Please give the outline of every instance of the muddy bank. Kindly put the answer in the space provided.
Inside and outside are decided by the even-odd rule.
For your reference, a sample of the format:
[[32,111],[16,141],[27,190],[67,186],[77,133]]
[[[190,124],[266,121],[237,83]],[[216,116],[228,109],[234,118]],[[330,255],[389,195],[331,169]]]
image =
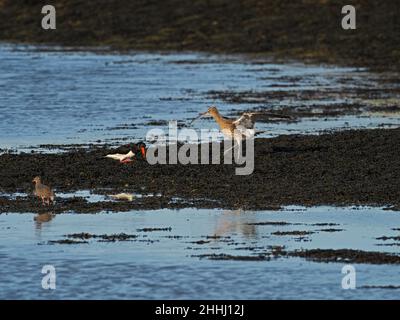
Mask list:
[[369,66],[382,69],[399,69],[400,53],[398,49],[400,4],[396,1],[386,1],[382,3],[372,0],[357,0],[350,3],[357,8],[357,30],[342,30],[341,25],[341,8],[349,2],[341,0],[317,1],[285,1],[277,0],[263,1],[249,0],[231,1],[227,0],[213,1],[203,0],[187,1],[179,0],[157,1],[132,1],[124,0],[113,2],[103,0],[94,2],[75,0],[60,0],[55,4],[57,12],[57,30],[47,31],[41,28],[41,7],[49,3],[41,0],[35,1],[24,1],[0,0],[0,39],[10,41],[60,44],[70,46],[107,46],[118,49],[175,50],[190,50],[214,52],[237,52],[263,54],[272,54],[280,58],[294,57],[306,60],[350,64],[360,66]]
[[288,256],[295,257],[301,257],[311,261],[318,262],[329,262],[352,263],[382,264],[400,264],[400,256],[396,254],[382,252],[368,251],[357,250],[349,249],[312,249],[310,250],[303,250],[295,251],[287,253]]
[[321,249],[299,250],[287,251],[282,247],[278,247],[278,249],[274,249],[261,254],[249,255],[238,255],[240,256],[225,254],[210,254],[192,255],[193,257],[197,257],[201,259],[217,260],[246,261],[269,261],[273,258],[298,257],[303,258],[309,261],[330,263],[328,262],[351,263],[374,264],[400,264],[400,256],[396,254],[383,252],[367,251],[348,249]]
[[180,209],[188,207],[196,207],[196,206],[213,208],[215,205],[209,201],[192,200],[192,201],[176,200],[169,196],[163,196],[136,198],[132,201],[102,201],[92,202],[83,197],[78,196],[66,199],[59,195],[57,197],[55,203],[49,206],[41,204],[33,195],[32,190],[29,195],[21,197],[11,198],[7,196],[0,196],[0,212],[35,212],[41,214],[55,214],[65,212],[90,213],[107,212],[124,212],[134,210],[152,209],[169,208]]
[[31,194],[33,189],[32,178],[38,175],[42,176],[42,180],[56,189],[56,193],[80,190],[90,190],[95,193],[104,194],[127,192],[151,196],[135,197],[132,202],[112,201],[89,202],[83,198],[58,198],[56,204],[49,208],[41,206],[32,196],[11,198],[4,195],[0,196],[0,212],[40,212],[44,210],[59,212],[72,210],[77,212],[122,211],[137,209],[180,208],[184,207],[267,210],[273,208],[278,209],[284,205],[301,205],[305,206],[322,205],[357,205],[390,206],[394,209],[400,207],[400,164],[399,157],[400,129],[379,129],[375,130],[354,130],[314,136],[287,135],[271,139],[255,139],[255,166],[253,174],[246,176],[235,176],[236,165],[152,165],[140,160],[125,165],[114,160],[104,158],[105,154],[112,152],[127,152],[127,146],[112,150],[105,147],[84,150],[80,149],[60,154],[42,154],[36,153],[6,154],[0,155],[0,191],[9,193],[24,192]]
[[[342,88],[332,88],[320,90],[275,90],[255,91],[215,90],[207,92],[207,97],[213,100],[222,101],[228,104],[245,104],[252,107],[248,108],[246,111],[261,113],[254,116],[257,122],[263,122],[272,123],[277,121],[290,123],[300,121],[303,119],[326,119],[344,116],[361,116],[379,114],[397,116],[400,111],[399,99],[395,98],[388,99],[388,96],[396,97],[400,94],[400,90],[397,79],[387,76],[379,79],[379,82],[386,81],[380,88],[362,88],[355,89],[351,86]],[[231,111],[231,116],[240,116],[242,111]],[[337,103],[324,104],[324,102],[333,101],[339,99],[345,102]],[[275,117],[270,117],[266,111],[274,111]],[[296,105],[287,105],[290,100],[296,101]],[[278,118],[278,116],[284,116],[288,118]],[[314,104],[309,102],[314,100]]]

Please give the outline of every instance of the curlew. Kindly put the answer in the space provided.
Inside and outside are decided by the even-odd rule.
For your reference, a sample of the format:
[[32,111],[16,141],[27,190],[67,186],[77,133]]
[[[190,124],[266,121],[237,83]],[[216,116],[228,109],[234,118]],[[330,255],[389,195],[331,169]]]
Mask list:
[[[253,138],[255,134],[255,128],[254,130],[255,122],[253,116],[257,114],[262,114],[270,117],[291,118],[289,117],[273,113],[261,112],[247,112],[242,114],[239,118],[235,119],[226,118],[220,114],[216,106],[210,106],[206,112],[200,114],[189,123],[192,124],[196,120],[202,117],[206,116],[210,116],[214,118],[218,125],[223,135],[229,139],[234,139],[235,143],[233,147],[225,151],[225,153],[231,150],[237,144],[240,148],[242,140]],[[238,153],[240,150],[238,147]]]

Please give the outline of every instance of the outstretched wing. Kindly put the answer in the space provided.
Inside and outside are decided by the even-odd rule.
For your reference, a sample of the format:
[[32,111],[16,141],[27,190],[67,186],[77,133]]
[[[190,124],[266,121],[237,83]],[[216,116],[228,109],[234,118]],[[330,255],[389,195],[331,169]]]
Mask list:
[[244,113],[241,117],[233,122],[233,123],[236,127],[240,127],[238,126],[248,129],[253,129],[255,124],[252,118],[253,114],[254,113]]
[[277,113],[269,112],[246,112],[238,119],[234,122],[236,125],[240,125],[246,128],[250,129],[254,128],[255,120],[253,117],[256,115],[258,115],[263,118],[274,118],[291,120],[294,119],[290,116]]
[[254,136],[255,134],[255,130],[254,128],[255,124],[255,120],[253,117],[254,115],[258,115],[270,118],[293,119],[289,116],[288,116],[276,113],[266,112],[246,112],[238,119],[233,122],[234,126],[235,124],[235,128],[240,134],[240,135],[244,136],[246,139]]

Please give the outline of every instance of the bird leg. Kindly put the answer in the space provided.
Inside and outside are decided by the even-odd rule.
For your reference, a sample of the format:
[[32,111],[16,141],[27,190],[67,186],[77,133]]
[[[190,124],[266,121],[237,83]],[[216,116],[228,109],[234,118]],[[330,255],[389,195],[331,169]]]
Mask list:
[[237,154],[236,161],[239,161],[241,153],[241,139],[240,141],[236,141],[235,139],[235,141],[237,144]]
[[120,161],[122,163],[126,163],[133,162],[133,160],[129,158],[127,158]]
[[235,139],[232,147],[231,147],[225,151],[224,152],[224,156],[225,156],[227,152],[231,150],[235,147],[236,142]]
[[[225,155],[228,151],[229,151],[233,149],[235,150],[236,148],[237,152],[237,159],[239,159],[240,155],[241,147],[241,143],[235,139],[232,147],[231,147],[224,152],[224,157]],[[237,149],[236,147],[237,144]]]

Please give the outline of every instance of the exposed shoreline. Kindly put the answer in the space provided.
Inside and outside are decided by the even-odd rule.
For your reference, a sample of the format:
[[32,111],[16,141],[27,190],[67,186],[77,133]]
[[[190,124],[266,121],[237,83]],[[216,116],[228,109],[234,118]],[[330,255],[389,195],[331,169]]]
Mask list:
[[246,176],[235,176],[236,165],[151,165],[144,161],[138,161],[128,164],[124,164],[102,157],[109,152],[125,152],[129,149],[125,146],[112,150],[100,146],[90,150],[79,149],[59,154],[42,154],[36,153],[6,154],[0,155],[0,191],[12,193],[17,191],[31,193],[33,188],[31,181],[34,176],[41,175],[44,181],[60,192],[69,192],[79,190],[90,190],[95,193],[133,192],[139,194],[153,194],[157,196],[136,198],[131,202],[114,202],[106,201],[90,203],[83,198],[61,199],[52,208],[42,207],[34,197],[11,199],[0,195],[0,212],[32,212],[53,211],[58,213],[72,210],[78,212],[122,211],[133,210],[188,207],[257,210],[278,209],[282,206],[291,205],[311,206],[324,205],[342,206],[361,205],[390,207],[396,211],[400,206],[400,165],[398,148],[400,141],[400,129],[375,129],[373,130],[352,130],[319,135],[290,135],[269,139],[260,138],[255,140],[255,168],[253,174]]
[[41,29],[41,8],[48,3],[44,1],[17,2],[9,0],[0,0],[0,40],[20,43],[39,44],[54,44],[66,46],[80,46],[107,47],[118,50],[183,51],[195,51],[221,53],[243,53],[275,57],[281,59],[295,59],[305,61],[362,67],[368,67],[375,70],[399,70],[400,52],[398,48],[400,37],[398,30],[399,23],[400,5],[394,1],[379,3],[373,0],[358,0],[352,2],[357,11],[357,30],[342,30],[341,25],[341,8],[348,3],[340,0],[283,2],[279,0],[272,0],[267,2],[251,0],[232,1],[224,0],[216,2],[204,0],[189,1],[173,0],[165,2],[131,1],[126,0],[113,3],[107,1],[95,2],[85,2],[78,0],[67,1],[63,0],[57,1],[57,29],[50,31]]

